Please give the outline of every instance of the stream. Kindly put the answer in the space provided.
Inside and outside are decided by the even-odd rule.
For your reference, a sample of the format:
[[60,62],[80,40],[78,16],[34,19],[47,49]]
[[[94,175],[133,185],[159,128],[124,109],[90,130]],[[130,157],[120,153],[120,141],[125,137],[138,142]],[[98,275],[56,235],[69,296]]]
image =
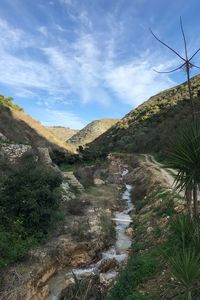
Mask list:
[[[110,280],[114,280],[118,273],[117,271],[109,271],[101,274],[99,268],[102,262],[107,260],[114,259],[120,264],[126,262],[128,255],[128,251],[131,246],[131,238],[126,234],[126,230],[130,225],[132,221],[129,214],[133,209],[133,205],[131,199],[131,192],[132,186],[125,183],[125,190],[122,194],[122,201],[126,201],[126,208],[122,211],[118,211],[114,213],[114,217],[111,219],[115,222],[116,236],[116,240],[114,245],[113,245],[101,254],[101,259],[97,262],[86,267],[82,268],[73,268],[75,269],[61,271],[50,280],[49,285],[50,294],[47,300],[59,300],[59,296],[62,291],[66,286],[66,280],[72,277],[72,271],[76,276],[78,280],[84,277],[88,274],[95,274],[93,275],[100,273],[101,277],[106,281]],[[126,168],[122,173],[122,177],[129,173]]]

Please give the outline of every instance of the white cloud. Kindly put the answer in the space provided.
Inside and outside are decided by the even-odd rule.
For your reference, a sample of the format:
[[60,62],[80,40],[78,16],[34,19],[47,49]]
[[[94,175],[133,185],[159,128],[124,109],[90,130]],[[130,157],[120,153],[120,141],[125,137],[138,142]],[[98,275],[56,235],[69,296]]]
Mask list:
[[[76,34],[73,42],[65,41],[55,37],[55,43],[50,42],[46,48],[37,36],[34,37],[21,30],[14,28],[4,21],[0,20],[0,29],[2,33],[0,39],[1,44],[0,53],[0,82],[4,84],[15,88],[17,95],[21,95],[21,97],[34,97],[41,103],[45,104],[46,107],[52,107],[54,102],[70,102],[72,98],[83,103],[98,102],[104,105],[108,105],[116,100],[134,106],[155,93],[172,85],[173,83],[167,75],[163,76],[157,74],[151,69],[156,65],[152,55],[144,53],[143,57],[139,57],[132,56],[127,59],[119,60],[117,56],[123,46],[119,44],[119,35],[125,31],[120,21],[116,30],[111,29],[111,33],[103,35],[96,33],[90,33],[81,30]],[[30,47],[40,53],[46,59],[34,58],[29,56],[27,51],[23,56],[19,54],[21,50],[26,52],[26,47]],[[92,21],[88,19],[87,15],[84,11],[78,16],[82,19],[81,23],[87,24],[88,28],[92,26]],[[165,67],[168,63],[162,65],[163,58],[156,54],[154,54],[158,68]],[[48,35],[47,28],[42,26],[37,28],[48,41]],[[37,97],[41,91],[47,94],[43,101]],[[67,4],[71,4],[72,0],[61,0]],[[107,22],[110,24],[110,15]]]
[[85,123],[80,117],[75,114],[71,112],[55,110],[45,109],[42,113],[42,121],[41,119],[42,124],[46,126],[50,126],[55,125],[53,126],[58,126],[63,125],[61,126],[69,127],[75,129],[79,129],[83,128],[86,124]]
[[112,68],[106,75],[107,83],[109,87],[113,90],[119,99],[128,104],[134,105],[134,106],[139,104],[150,96],[168,87],[173,85],[174,83],[169,77],[165,75],[165,76],[155,73],[152,68],[153,64],[147,60],[133,61],[127,64]]
[[48,37],[48,29],[44,26],[40,26],[39,28],[38,26],[38,31],[43,35],[46,37]]

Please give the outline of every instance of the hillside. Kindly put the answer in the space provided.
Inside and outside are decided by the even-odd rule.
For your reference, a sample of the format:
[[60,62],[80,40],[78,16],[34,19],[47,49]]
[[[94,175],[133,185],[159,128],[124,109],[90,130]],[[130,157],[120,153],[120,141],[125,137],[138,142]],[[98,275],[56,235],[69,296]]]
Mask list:
[[77,133],[79,130],[69,128],[65,127],[57,126],[53,126],[51,127],[47,127],[48,131],[49,130],[56,136],[63,141],[66,141],[67,140]]
[[[92,153],[105,154],[111,151],[134,152],[160,152],[164,153],[167,149],[177,129],[183,126],[184,123],[191,119],[190,104],[189,104],[187,87],[186,82],[177,86],[164,91],[154,96],[135,109],[131,111],[122,119],[105,133],[102,135],[89,145],[89,149]],[[191,81],[196,111],[200,111],[200,75],[198,75],[193,77]]]
[[28,115],[24,112],[19,107],[12,103],[12,99],[1,96],[0,99],[0,132],[8,138],[9,140],[17,143],[28,144],[34,143],[36,146],[45,147],[50,147],[53,149],[64,149],[70,152],[74,149],[73,145],[69,145],[57,137],[49,130],[39,122],[35,120]]
[[93,121],[86,126],[81,130],[79,131],[69,139],[66,141],[68,142],[78,146],[79,145],[85,145],[91,142],[101,135],[109,129],[120,120],[118,119],[99,119],[101,120],[97,120]]

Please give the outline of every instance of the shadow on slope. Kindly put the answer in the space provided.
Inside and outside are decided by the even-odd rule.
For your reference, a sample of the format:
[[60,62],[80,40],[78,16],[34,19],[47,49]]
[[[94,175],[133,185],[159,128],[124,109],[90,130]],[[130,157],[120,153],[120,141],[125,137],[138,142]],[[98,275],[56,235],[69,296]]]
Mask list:
[[47,147],[51,150],[58,150],[71,153],[74,147],[69,144],[64,143],[55,136],[46,128],[40,124],[40,123],[24,113],[25,112],[15,110],[11,108],[4,106],[0,106],[0,132],[2,133],[10,140],[17,143],[29,144],[34,145],[38,147]]

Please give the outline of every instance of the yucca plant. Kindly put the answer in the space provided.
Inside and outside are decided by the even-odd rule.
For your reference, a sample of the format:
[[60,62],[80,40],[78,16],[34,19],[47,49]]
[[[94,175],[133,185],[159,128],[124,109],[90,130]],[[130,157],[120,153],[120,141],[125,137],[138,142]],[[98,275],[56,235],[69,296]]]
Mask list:
[[[197,220],[198,218],[198,203],[197,194],[199,186],[200,180],[200,122],[194,122],[196,123],[189,124],[180,131],[178,133],[169,153],[167,167],[174,168],[177,172],[174,183],[177,189],[185,191],[189,213],[193,215],[194,219]],[[193,210],[191,209],[192,205],[192,199],[193,201]]]
[[194,232],[191,243],[191,246],[198,255],[200,252],[200,228],[198,227],[197,227]]
[[[196,234],[199,232],[189,216],[184,214],[179,214],[173,219],[170,225],[171,240],[172,239],[174,244],[180,249],[189,247],[193,241],[194,239],[198,245],[198,236],[200,239],[200,235]],[[195,238],[196,236],[196,240]]]
[[189,249],[184,249],[180,250],[173,255],[173,256],[169,258],[170,270],[171,268],[172,275],[175,279],[176,284],[181,286],[184,290],[185,296],[187,300],[192,300],[193,293],[195,292],[197,281],[199,280],[200,274],[200,255],[197,255],[193,249],[191,248],[187,248]]

